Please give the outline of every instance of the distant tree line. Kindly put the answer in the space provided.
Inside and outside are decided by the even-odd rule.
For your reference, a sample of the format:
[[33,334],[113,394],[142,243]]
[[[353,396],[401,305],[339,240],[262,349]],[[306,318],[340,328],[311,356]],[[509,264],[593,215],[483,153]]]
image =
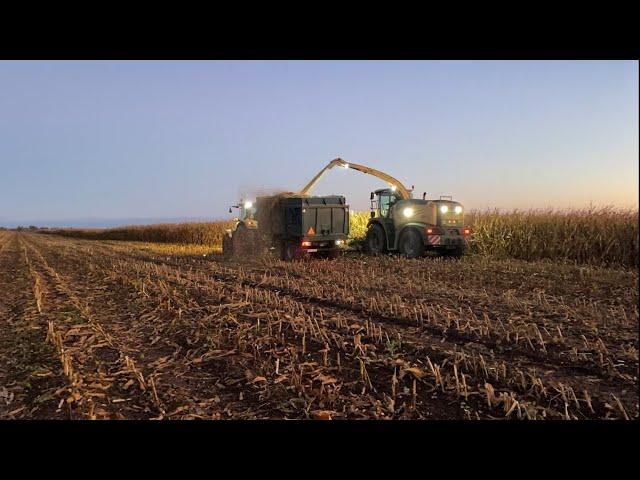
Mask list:
[[[29,227],[19,226],[15,228],[16,231],[31,230],[29,231],[45,230],[49,228],[47,227],[39,227],[32,225],[27,226]],[[1,229],[5,229],[4,227],[0,227]]]

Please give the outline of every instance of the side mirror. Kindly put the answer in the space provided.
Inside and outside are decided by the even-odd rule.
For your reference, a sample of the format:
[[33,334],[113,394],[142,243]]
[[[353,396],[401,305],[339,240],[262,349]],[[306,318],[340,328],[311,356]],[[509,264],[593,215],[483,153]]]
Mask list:
[[426,192],[423,192],[423,194],[422,199],[425,200],[426,198]]
[[228,213],[231,213],[229,214],[233,213],[232,210],[231,206],[228,211]]
[[375,196],[374,197],[374,192],[371,192],[370,195],[370,200],[374,200]]
[[373,218],[375,217],[375,212],[373,211],[370,212],[370,217]]

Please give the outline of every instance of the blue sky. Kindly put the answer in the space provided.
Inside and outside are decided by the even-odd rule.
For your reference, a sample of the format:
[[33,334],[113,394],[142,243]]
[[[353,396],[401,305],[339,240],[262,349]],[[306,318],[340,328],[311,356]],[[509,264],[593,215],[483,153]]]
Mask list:
[[[0,224],[10,221],[190,217],[227,218],[226,208],[241,195],[253,195],[263,189],[297,190],[335,156],[382,169],[409,185],[430,195],[450,194],[470,208],[582,207],[592,202],[599,205],[638,206],[638,63],[619,61],[446,62],[438,61],[234,61],[122,61],[0,61]],[[368,209],[368,192],[385,184],[355,171],[330,171],[314,192],[344,194],[354,209]]]

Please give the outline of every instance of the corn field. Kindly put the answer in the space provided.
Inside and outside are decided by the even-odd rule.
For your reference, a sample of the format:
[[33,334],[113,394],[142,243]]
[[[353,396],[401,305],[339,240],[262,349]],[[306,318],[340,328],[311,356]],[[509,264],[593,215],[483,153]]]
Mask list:
[[[466,216],[465,223],[473,228],[471,253],[506,258],[537,260],[570,261],[585,264],[633,267],[638,265],[639,255],[639,235],[638,212],[634,210],[620,210],[604,207],[599,209],[543,210],[532,210],[504,212],[494,211],[471,211]],[[200,245],[209,247],[220,252],[224,230],[231,227],[232,221],[131,226],[108,229],[67,229],[49,230],[45,232],[72,237],[99,240],[119,240]],[[362,246],[370,213],[351,211],[349,244],[356,246]]]
[[201,245],[212,247],[220,250],[225,229],[231,228],[233,221],[219,221],[215,222],[182,223],[127,226],[105,229],[83,229],[77,228],[47,230],[43,232],[77,238],[82,238],[94,240],[110,240],[133,241],[180,244]]
[[620,210],[604,207],[595,209],[550,210],[540,210],[514,211],[505,213],[494,211],[474,211],[467,215],[467,223],[473,226],[472,252],[504,258],[512,258],[528,260],[565,260],[594,265],[617,265],[631,267],[638,265],[639,253],[639,245],[638,210]]
[[364,239],[366,235],[367,225],[370,218],[370,212],[359,212],[351,211],[350,214],[350,232],[349,239],[350,243],[361,243]]

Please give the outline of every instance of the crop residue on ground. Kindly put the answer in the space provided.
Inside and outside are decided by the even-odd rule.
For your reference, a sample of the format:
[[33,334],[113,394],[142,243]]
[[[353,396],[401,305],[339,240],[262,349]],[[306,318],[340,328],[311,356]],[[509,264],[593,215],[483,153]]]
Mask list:
[[0,418],[84,418],[241,419],[264,418],[367,419],[625,419],[638,417],[638,270],[492,258],[474,255],[458,261],[430,258],[412,261],[396,257],[349,256],[333,261],[283,262],[271,259],[229,261],[220,257],[163,247],[161,251],[136,242],[90,241],[53,235],[0,231],[0,370]]

